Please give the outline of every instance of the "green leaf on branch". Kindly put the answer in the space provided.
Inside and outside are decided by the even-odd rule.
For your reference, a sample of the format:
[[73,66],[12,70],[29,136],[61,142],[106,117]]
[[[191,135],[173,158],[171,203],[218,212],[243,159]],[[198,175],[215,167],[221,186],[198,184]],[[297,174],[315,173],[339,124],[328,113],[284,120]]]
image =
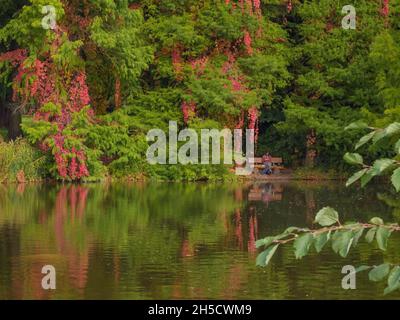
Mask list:
[[338,222],[339,220],[339,216],[337,212],[337,211],[330,207],[325,207],[318,212],[315,218],[315,219],[314,223],[318,223],[322,226],[330,226]]
[[400,190],[400,168],[397,168],[393,173],[391,179],[391,181],[397,192],[399,192]]
[[357,232],[356,230],[353,240],[353,247],[356,247],[360,238],[362,237],[364,230],[364,228],[360,228]]
[[400,139],[396,142],[395,147],[395,152],[398,154],[400,154]]
[[346,188],[347,187],[351,185],[355,182],[359,180],[368,170],[368,167],[357,172],[347,180],[346,184]]
[[379,175],[383,173],[387,170],[391,169],[396,163],[396,161],[392,159],[378,159],[380,160],[376,160],[373,165],[373,169],[376,171],[377,175]]
[[374,168],[370,168],[361,178],[361,187],[363,187],[371,181],[373,177],[377,175],[378,173]]
[[365,238],[368,243],[372,243],[375,237],[376,232],[377,228],[375,227],[373,228],[371,228],[367,233],[365,237]]
[[372,224],[379,225],[383,225],[384,223],[384,222],[381,218],[377,217],[375,217],[371,219],[370,222]]
[[316,235],[315,238],[314,245],[316,250],[318,253],[321,252],[323,248],[326,244],[329,241],[331,232],[329,231],[330,232],[326,232]]
[[390,293],[400,288],[400,266],[395,266],[390,273],[388,279],[388,286],[389,287],[385,288],[384,293],[385,295]]
[[376,238],[378,245],[379,248],[384,251],[387,249],[387,243],[389,236],[390,238],[391,230],[383,226],[380,226],[377,231],[376,234]]
[[272,246],[268,248],[259,254],[257,258],[257,265],[260,266],[264,267],[268,265],[274,254],[279,246],[279,244],[274,245],[276,246]]
[[305,233],[297,238],[294,242],[295,253],[296,259],[300,259],[304,257],[308,252],[313,241],[313,235],[310,233]]
[[363,158],[360,154],[356,153],[346,153],[343,159],[348,163],[352,165],[362,165],[363,163]]
[[362,121],[357,121],[355,122],[354,122],[345,127],[345,130],[362,129],[365,129],[369,127],[368,124]]
[[288,227],[284,232],[283,234],[288,234],[292,233],[296,231],[298,231],[301,229],[297,227]]
[[360,147],[364,145],[372,139],[376,133],[375,131],[374,131],[362,137],[359,141],[355,146],[355,150],[359,149]]
[[357,267],[355,271],[356,273],[368,270],[372,268],[371,266],[363,265],[361,266],[358,267],[358,269]]
[[376,282],[383,280],[389,273],[390,269],[390,265],[388,264],[382,264],[380,265],[375,267],[370,271],[368,275],[370,280]]
[[373,137],[373,143],[375,144],[381,140],[386,137],[386,133],[385,130],[381,129],[376,131],[375,130],[375,135]]
[[389,137],[399,133],[400,131],[400,123],[396,122],[393,122],[395,123],[391,123],[384,131],[385,131],[385,136],[387,136]]
[[348,254],[352,244],[354,235],[353,231],[349,230],[350,231],[338,231],[333,235],[332,240],[332,248],[335,253],[339,253],[342,257],[346,257]]
[[263,246],[267,247],[268,246],[273,243],[275,237],[267,237],[263,239],[261,239],[256,241],[256,248],[259,248]]

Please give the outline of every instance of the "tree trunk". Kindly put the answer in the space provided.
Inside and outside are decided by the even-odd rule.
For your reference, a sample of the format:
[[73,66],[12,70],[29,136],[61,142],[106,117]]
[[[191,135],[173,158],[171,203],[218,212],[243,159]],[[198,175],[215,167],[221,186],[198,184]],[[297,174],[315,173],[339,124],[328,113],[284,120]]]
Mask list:
[[315,159],[317,154],[315,146],[316,146],[316,134],[314,130],[310,130],[312,131],[307,135],[307,143],[306,141],[307,148],[305,162],[305,166],[307,167],[311,167],[311,168],[315,166]]
[[115,82],[115,108],[116,110],[120,108],[121,106],[121,82],[119,78],[117,78]]
[[4,102],[0,107],[0,126],[7,128],[8,134],[8,140],[14,140],[22,136],[21,124],[22,120],[22,116],[21,112],[15,103]]
[[9,140],[14,140],[22,136],[21,124],[22,120],[22,116],[20,111],[16,109],[12,110],[10,110],[10,113],[8,127],[8,136]]
[[9,119],[9,113],[7,111],[5,103],[2,101],[0,101],[0,127],[4,127],[6,128],[8,127]]

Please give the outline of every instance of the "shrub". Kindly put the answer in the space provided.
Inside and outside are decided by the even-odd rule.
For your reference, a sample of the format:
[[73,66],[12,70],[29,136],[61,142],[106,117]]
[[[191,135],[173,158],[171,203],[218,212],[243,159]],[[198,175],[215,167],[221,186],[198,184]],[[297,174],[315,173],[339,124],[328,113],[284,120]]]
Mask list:
[[20,139],[7,143],[0,139],[0,183],[6,182],[27,181],[37,181],[44,177],[45,173],[43,170],[43,165],[45,158],[36,150],[27,143],[24,139]]

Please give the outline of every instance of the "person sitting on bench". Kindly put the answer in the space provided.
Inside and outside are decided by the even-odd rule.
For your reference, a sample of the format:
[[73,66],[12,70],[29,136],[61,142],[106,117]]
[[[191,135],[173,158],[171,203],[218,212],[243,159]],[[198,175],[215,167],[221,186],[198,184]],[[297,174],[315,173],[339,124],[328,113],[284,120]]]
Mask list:
[[263,155],[262,159],[264,166],[264,170],[263,168],[262,174],[267,175],[273,174],[271,169],[272,165],[272,158],[268,152],[264,155]]

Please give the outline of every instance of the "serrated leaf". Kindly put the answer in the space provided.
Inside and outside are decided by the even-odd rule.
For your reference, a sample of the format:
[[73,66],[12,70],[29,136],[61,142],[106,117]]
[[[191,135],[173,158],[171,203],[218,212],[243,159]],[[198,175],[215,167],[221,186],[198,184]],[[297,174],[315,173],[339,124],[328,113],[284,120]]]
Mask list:
[[395,123],[391,123],[388,127],[385,128],[385,132],[386,136],[392,136],[400,132],[400,123],[394,122]]
[[358,267],[357,267],[355,271],[356,273],[371,269],[372,268],[371,266],[363,265]]
[[400,284],[400,266],[395,266],[390,273],[388,279],[388,285],[392,287],[398,284]]
[[330,226],[338,222],[339,220],[339,216],[337,212],[333,208],[329,207],[325,207],[318,212],[315,218],[315,219],[314,223],[318,223],[322,226]]
[[395,266],[390,273],[388,279],[388,286],[389,287],[385,288],[384,293],[386,295],[400,288],[400,268],[399,266]]
[[307,233],[298,237],[294,242],[295,253],[296,259],[300,259],[304,257],[308,252],[313,241],[313,236],[311,233]]
[[387,228],[383,226],[380,226],[377,231],[376,234],[376,238],[378,245],[378,246],[380,249],[385,251],[387,247],[387,243],[389,236],[390,238],[391,231]]
[[353,239],[353,247],[356,247],[360,238],[362,237],[364,230],[364,228],[359,229],[361,230],[356,231]]
[[369,280],[376,282],[383,280],[389,273],[390,269],[390,265],[388,264],[382,264],[380,265],[375,267],[368,273]]
[[375,161],[373,165],[373,170],[379,175],[383,173],[391,168],[395,165],[396,161],[392,159],[379,159]]
[[258,266],[260,266],[264,267],[268,265],[271,259],[279,246],[279,244],[272,246],[269,247],[258,255],[256,262]]
[[364,129],[368,128],[368,124],[362,121],[358,121],[354,122],[345,127],[344,131],[345,130],[360,129]]
[[292,232],[297,231],[301,229],[297,227],[289,227],[284,231],[284,234],[294,233]]
[[375,131],[375,135],[373,137],[373,143],[375,144],[381,140],[381,139],[385,138],[386,134],[385,130],[383,129]]
[[356,153],[346,153],[343,158],[347,163],[354,165],[359,165],[363,164],[363,158],[360,154]]
[[376,132],[374,131],[366,135],[361,138],[360,139],[355,146],[355,150],[359,149],[360,147],[364,145],[371,140],[374,136]]
[[353,233],[350,229],[350,231],[342,231],[335,233],[334,237],[332,239],[332,248],[335,253],[339,253],[342,257],[346,257],[348,254],[353,241]]
[[354,240],[354,238],[349,235],[348,242],[340,249],[339,253],[343,258],[347,257],[347,256],[349,252],[351,247]]
[[318,253],[321,252],[326,243],[329,241],[330,237],[330,230],[329,232],[325,232],[320,234],[315,237],[314,245],[316,250]]
[[274,237],[267,237],[263,239],[261,239],[256,241],[256,248],[259,248],[263,246],[268,246],[273,243],[274,239]]
[[400,139],[396,142],[395,147],[395,152],[398,154],[400,154]]
[[400,283],[399,285],[391,287],[389,287],[389,286],[384,289],[384,295],[388,295],[388,294],[392,293],[392,292],[397,290],[400,289]]
[[375,169],[371,168],[361,177],[361,187],[363,187],[370,182],[370,180],[378,174]]
[[365,238],[368,243],[372,243],[375,237],[376,232],[377,228],[375,227],[373,228],[371,228],[367,233],[365,237]]
[[372,224],[379,225],[383,225],[384,223],[384,222],[381,218],[377,217],[375,217],[371,219],[370,222]]
[[349,186],[360,179],[368,170],[368,167],[357,172],[347,180],[346,185],[347,188]]
[[400,168],[397,168],[393,173],[391,179],[391,181],[397,192],[399,192],[400,190]]

